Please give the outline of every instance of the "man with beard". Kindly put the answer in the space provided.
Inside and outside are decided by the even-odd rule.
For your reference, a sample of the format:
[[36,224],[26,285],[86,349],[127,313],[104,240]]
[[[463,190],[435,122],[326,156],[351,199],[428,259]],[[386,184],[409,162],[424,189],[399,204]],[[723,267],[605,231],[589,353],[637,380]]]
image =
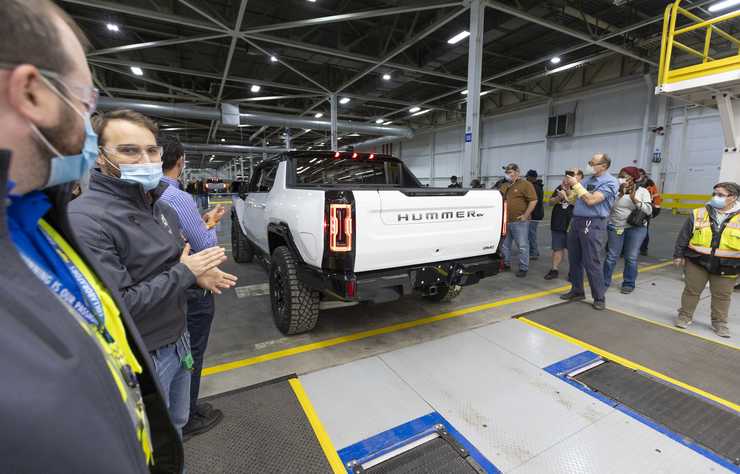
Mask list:
[[72,183],[83,177],[97,157],[97,137],[89,122],[98,98],[83,50],[84,37],[72,20],[49,0],[3,0],[0,29],[9,40],[0,42],[0,178],[0,334],[0,358],[3,362],[3,380],[0,392],[0,469],[4,472],[83,473],[111,473],[182,472],[183,451],[154,374],[153,364],[129,313],[95,259],[75,239],[65,213]]

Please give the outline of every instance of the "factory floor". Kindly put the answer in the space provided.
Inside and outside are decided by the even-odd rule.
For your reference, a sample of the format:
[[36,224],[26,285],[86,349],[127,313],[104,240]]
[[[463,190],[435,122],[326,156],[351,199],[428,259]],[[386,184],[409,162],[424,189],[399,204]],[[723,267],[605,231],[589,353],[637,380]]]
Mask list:
[[[296,396],[306,414],[308,438],[318,441],[313,454],[295,455],[304,459],[327,458],[316,467],[290,465],[290,461],[238,467],[229,463],[220,466],[234,436],[251,436],[249,418],[229,426],[230,436],[186,443],[189,459],[209,459],[203,472],[297,472],[372,472],[430,472],[430,468],[406,467],[386,451],[404,452],[441,430],[463,450],[475,472],[740,472],[740,378],[740,302],[731,306],[729,339],[718,338],[710,329],[708,291],[704,295],[688,332],[671,328],[683,287],[680,272],[670,265],[674,239],[685,218],[664,213],[652,223],[649,255],[641,258],[636,291],[623,296],[616,287],[607,292],[607,312],[596,314],[584,302],[563,306],[557,296],[567,290],[567,262],[561,266],[561,280],[543,280],[550,266],[549,221],[539,224],[539,259],[531,262],[528,278],[518,279],[510,271],[484,280],[449,303],[429,303],[416,296],[377,306],[359,306],[322,312],[314,332],[286,338],[273,326],[266,273],[262,265],[227,263],[223,269],[239,276],[237,287],[216,298],[216,312],[207,353],[201,395],[235,408],[252,402],[229,402],[228,397],[264,397],[265,385],[277,380]],[[685,403],[708,419],[676,421],[675,426],[660,416],[667,403]],[[219,227],[220,243],[230,251],[230,222],[226,218]],[[649,402],[629,398],[640,384],[649,384],[639,390],[658,394]],[[602,368],[584,371],[584,382],[570,376],[584,365]],[[275,421],[274,431],[300,430]],[[706,440],[697,433],[708,431],[722,435]],[[372,470],[397,462],[396,470]],[[235,409],[232,418],[252,416]],[[648,378],[631,380],[634,373]]]

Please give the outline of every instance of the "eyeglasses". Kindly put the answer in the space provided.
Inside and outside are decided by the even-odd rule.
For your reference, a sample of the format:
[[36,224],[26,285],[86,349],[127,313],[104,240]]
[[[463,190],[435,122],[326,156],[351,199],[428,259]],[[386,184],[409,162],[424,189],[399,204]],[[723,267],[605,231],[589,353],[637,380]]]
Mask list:
[[599,162],[593,163],[595,162],[589,162],[589,165],[593,167],[594,166],[598,166],[606,164],[603,162]]
[[99,147],[107,154],[115,154],[132,159],[137,159],[145,155],[150,161],[160,161],[163,153],[163,147],[161,146],[152,145],[143,147],[136,145],[119,145],[114,147]]
[[[88,113],[92,114],[96,111],[99,94],[99,90],[92,86],[84,85],[62,78],[60,74],[56,72],[38,67],[39,72],[46,80],[51,80],[60,85],[71,95],[82,103]],[[13,69],[19,66],[19,64],[0,62],[0,69]]]
[[717,192],[713,192],[712,196],[717,197],[726,198],[731,196],[728,194],[721,193]]

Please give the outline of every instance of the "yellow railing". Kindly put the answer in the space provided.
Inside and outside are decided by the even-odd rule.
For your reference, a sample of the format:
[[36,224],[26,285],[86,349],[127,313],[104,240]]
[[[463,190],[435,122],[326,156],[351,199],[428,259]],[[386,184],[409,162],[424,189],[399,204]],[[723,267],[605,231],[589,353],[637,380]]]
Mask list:
[[[658,80],[658,87],[662,85],[724,72],[740,68],[740,39],[717,27],[717,24],[731,20],[740,16],[740,10],[735,11],[706,20],[685,9],[680,6],[681,0],[678,0],[666,7],[663,24]],[[738,48],[738,54],[718,59],[709,55],[713,35],[716,35],[730,42],[734,47]],[[677,40],[679,36],[706,28],[703,51],[699,51]],[[671,70],[671,61],[673,57],[674,47],[699,59],[700,63]],[[691,21],[688,24],[677,29],[676,26],[679,15]]]
[[662,208],[665,209],[671,209],[673,214],[684,213],[695,208],[702,207],[705,203],[711,199],[711,195],[695,194],[662,194],[663,199]]

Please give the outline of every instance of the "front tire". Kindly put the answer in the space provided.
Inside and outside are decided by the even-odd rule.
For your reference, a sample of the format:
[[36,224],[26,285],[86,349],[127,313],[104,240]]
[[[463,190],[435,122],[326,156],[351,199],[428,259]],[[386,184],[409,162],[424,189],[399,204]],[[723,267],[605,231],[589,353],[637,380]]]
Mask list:
[[270,267],[270,294],[273,318],[278,329],[285,335],[292,335],[311,331],[317,323],[319,314],[319,293],[308,288],[299,280],[297,271],[298,263],[295,257],[285,245],[276,248],[272,255]]
[[425,295],[424,298],[430,301],[435,302],[449,302],[456,298],[460,294],[462,290],[462,286],[456,285],[452,287],[446,286],[440,287],[438,291],[435,295]]
[[231,235],[232,251],[234,259],[237,263],[251,263],[254,257],[254,251],[251,244],[241,229],[237,214],[232,211],[231,220]]

